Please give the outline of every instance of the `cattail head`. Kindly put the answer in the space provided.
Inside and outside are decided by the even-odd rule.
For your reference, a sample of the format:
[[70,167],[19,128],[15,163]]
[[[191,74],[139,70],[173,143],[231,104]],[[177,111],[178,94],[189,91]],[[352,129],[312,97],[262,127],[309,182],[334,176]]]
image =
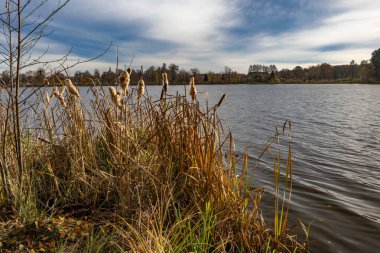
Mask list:
[[49,79],[45,78],[44,79],[42,82],[43,85],[45,86],[49,86],[50,84]]
[[67,106],[66,102],[65,102],[64,98],[61,94],[57,94],[56,96],[57,98],[60,102],[63,108],[66,108]]
[[123,106],[122,103],[122,96],[120,92],[117,92],[116,99],[116,103],[115,103],[121,110]]
[[53,88],[52,93],[50,97],[54,96],[58,94],[59,94],[59,92],[57,86],[53,86]]
[[128,71],[122,71],[118,78],[120,85],[120,86],[123,91],[124,95],[128,95],[128,88],[130,81],[130,69],[126,70]]
[[61,88],[59,91],[58,88],[55,86],[54,85],[52,93],[49,98],[48,93],[46,93],[46,99],[48,104],[49,102],[51,97],[54,96],[59,100],[63,108],[66,108],[67,106],[67,105],[64,99],[63,94],[65,90],[65,86],[61,87]]
[[166,94],[167,90],[169,83],[167,75],[167,73],[163,73],[162,76],[163,89]]
[[120,92],[116,92],[116,89],[115,88],[111,86],[110,88],[109,86],[109,88],[111,99],[114,103],[115,105],[121,109],[122,107],[121,97],[121,93]]
[[80,98],[80,95],[77,89],[73,83],[72,83],[70,79],[65,79],[65,84],[67,87],[70,93],[71,94],[79,98]]
[[190,97],[191,95],[193,102],[194,100],[195,102],[197,93],[195,85],[194,77],[191,77],[190,80]]
[[66,87],[67,86],[61,86],[60,91],[59,89],[59,94],[63,95],[64,91],[65,93]]
[[49,104],[51,96],[47,93],[49,92],[45,92],[45,96],[46,104]]
[[163,73],[162,76],[162,86],[163,84],[160,98],[160,100],[162,100],[164,96],[167,92],[168,87],[169,83],[168,78],[166,73]]
[[52,98],[54,96],[58,97],[59,95],[63,96],[64,91],[65,93],[66,87],[67,86],[60,86],[62,87],[58,90],[57,86],[53,86],[53,90],[51,96],[50,94],[50,98]]
[[139,81],[138,80],[137,95],[137,99],[138,97],[139,101],[144,94],[145,88],[145,83],[142,77],[141,77]]
[[112,97],[115,97],[117,93],[116,89],[112,86],[110,86],[109,89],[110,94],[112,99],[114,98]]
[[120,122],[115,122],[116,127],[120,130],[123,131],[125,130],[125,125],[124,125]]

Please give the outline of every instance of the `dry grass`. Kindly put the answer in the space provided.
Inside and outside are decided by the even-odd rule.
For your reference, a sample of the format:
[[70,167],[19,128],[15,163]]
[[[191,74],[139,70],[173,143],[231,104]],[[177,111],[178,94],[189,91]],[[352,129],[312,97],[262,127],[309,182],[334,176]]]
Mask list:
[[[74,243],[78,245],[74,247],[62,242],[58,248],[82,251],[78,248],[105,249],[112,244],[112,251],[149,252],[307,252],[307,244],[300,244],[286,225],[286,203],[277,201],[277,215],[281,216],[272,229],[265,223],[259,208],[262,190],[251,188],[251,169],[248,164],[248,155],[239,163],[233,153],[233,137],[224,128],[216,113],[217,106],[201,110],[198,104],[189,102],[187,98],[182,96],[171,97],[156,101],[144,97],[140,81],[137,93],[131,92],[121,101],[112,96],[122,95],[111,89],[112,100],[100,85],[92,87],[91,109],[86,110],[75,92],[63,94],[56,91],[56,99],[51,99],[50,103],[41,103],[33,110],[43,112],[33,120],[39,126],[32,132],[25,130],[23,137],[23,149],[27,174],[23,175],[22,186],[17,185],[17,167],[12,141],[7,141],[6,171],[1,182],[1,202],[11,209],[13,214],[25,223],[32,223],[43,215],[54,216],[57,212],[69,214],[75,217],[91,217],[95,226],[93,237],[87,235]],[[0,107],[1,133],[5,133],[5,106]],[[291,178],[291,170],[286,169],[286,182]],[[276,175],[280,173],[280,164],[275,163]],[[11,127],[7,132],[5,138],[13,133]],[[290,155],[287,164],[292,164]],[[60,97],[66,102],[64,107]],[[279,187],[279,178],[275,187]],[[68,85],[70,91],[74,88]]]

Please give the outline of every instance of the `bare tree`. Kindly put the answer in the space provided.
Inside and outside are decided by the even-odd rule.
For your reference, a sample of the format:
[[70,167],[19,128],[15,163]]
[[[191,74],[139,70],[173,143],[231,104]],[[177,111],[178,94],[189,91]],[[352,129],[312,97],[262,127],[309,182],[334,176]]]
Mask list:
[[2,83],[5,91],[5,97],[6,111],[4,115],[3,128],[3,132],[1,138],[2,156],[0,160],[3,190],[8,195],[7,183],[5,179],[8,172],[8,166],[6,157],[8,152],[7,137],[6,139],[8,129],[13,129],[12,133],[14,141],[14,151],[17,157],[18,177],[19,187],[22,187],[22,178],[24,165],[21,139],[22,135],[20,113],[20,109],[22,101],[20,101],[20,82],[21,70],[25,68],[43,64],[47,64],[66,60],[68,54],[59,59],[51,61],[44,61],[44,57],[48,51],[47,50],[35,58],[32,51],[40,40],[51,33],[47,28],[53,17],[64,7],[70,2],[70,0],[58,1],[53,8],[46,12],[48,6],[49,0],[23,0],[5,0],[5,6],[0,6],[0,65],[5,65],[9,73],[9,77],[7,81]]

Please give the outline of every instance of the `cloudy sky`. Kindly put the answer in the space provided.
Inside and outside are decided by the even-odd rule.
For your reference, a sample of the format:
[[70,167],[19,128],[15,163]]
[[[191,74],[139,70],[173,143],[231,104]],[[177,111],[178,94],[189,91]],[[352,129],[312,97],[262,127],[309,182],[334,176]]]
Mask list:
[[112,48],[104,57],[80,67],[91,71],[95,68],[102,70],[115,67],[116,47],[119,48],[120,66],[128,65],[133,56],[133,67],[175,63],[181,68],[189,69],[196,67],[202,71],[221,71],[226,65],[237,71],[247,72],[249,64],[275,64],[279,68],[293,68],[298,65],[305,67],[324,62],[334,64],[349,63],[352,59],[358,62],[371,57],[371,52],[380,47],[380,0],[194,0],[73,0],[58,14],[49,25],[55,32],[38,44],[40,49],[49,46],[49,57],[57,56],[72,48],[71,59],[85,59],[95,56],[103,50],[112,42]]

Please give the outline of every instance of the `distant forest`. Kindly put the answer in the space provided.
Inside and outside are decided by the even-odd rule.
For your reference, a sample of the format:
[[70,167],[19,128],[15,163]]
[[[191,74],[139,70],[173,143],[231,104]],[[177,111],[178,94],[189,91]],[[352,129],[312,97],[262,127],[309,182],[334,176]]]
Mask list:
[[[380,48],[372,53],[371,60],[364,60],[357,64],[353,59],[350,63],[341,65],[333,65],[324,63],[304,68],[297,66],[292,69],[284,69],[278,70],[275,65],[270,65],[254,64],[249,66],[247,73],[239,73],[226,66],[221,72],[217,73],[213,72],[201,73],[196,67],[189,70],[181,69],[174,63],[168,65],[164,63],[160,66],[152,66],[142,71],[145,83],[149,85],[159,85],[162,83],[161,74],[167,72],[170,84],[184,84],[188,83],[190,77],[195,77],[196,84],[227,84],[250,83],[354,83],[380,83]],[[110,69],[101,73],[96,68],[92,73],[89,71],[76,71],[74,75],[70,77],[76,85],[91,85],[92,80],[98,79],[104,85],[114,85],[118,75],[122,70],[120,69],[116,70]],[[20,76],[22,86],[32,86],[49,85],[56,75],[62,80],[67,77],[62,73],[57,73],[51,74],[41,68],[35,71],[27,71]],[[141,69],[133,69],[131,80],[132,85],[137,82],[141,74]],[[0,78],[4,83],[8,83],[9,75],[8,71],[3,71]]]

